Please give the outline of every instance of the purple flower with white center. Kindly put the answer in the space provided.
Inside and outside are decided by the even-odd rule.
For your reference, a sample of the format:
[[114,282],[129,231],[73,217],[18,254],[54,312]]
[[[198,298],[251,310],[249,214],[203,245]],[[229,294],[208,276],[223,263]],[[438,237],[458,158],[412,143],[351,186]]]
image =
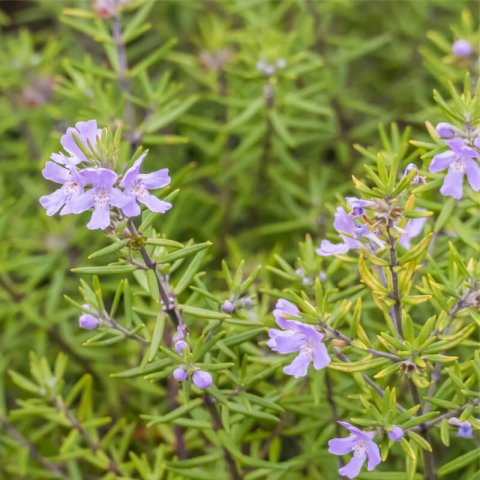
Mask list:
[[387,434],[389,439],[393,441],[398,441],[402,439],[404,435],[404,432],[402,428],[398,426],[394,425],[392,425],[390,430],[387,430]]
[[183,367],[177,367],[173,372],[173,376],[176,381],[181,382],[186,380],[188,376],[187,370]]
[[79,195],[69,203],[69,210],[73,213],[81,213],[93,207],[94,209],[91,219],[87,225],[88,229],[106,229],[110,224],[110,207],[113,206],[122,209],[131,199],[118,189],[113,186],[117,180],[118,175],[111,170],[104,168],[87,168],[79,173],[80,177],[87,183],[92,185],[93,188]]
[[201,389],[205,389],[209,387],[211,385],[213,381],[211,374],[205,371],[201,370],[196,370],[193,374],[192,378],[193,382],[197,387]]
[[467,421],[465,421],[461,422],[458,418],[454,417],[453,417],[448,420],[448,424],[458,427],[457,435],[455,435],[459,438],[463,438],[470,439],[474,438],[473,429],[471,424]]
[[[411,240],[417,237],[422,232],[427,219],[425,216],[420,218],[413,218],[408,221],[404,229],[405,233],[400,237],[399,241],[400,245],[406,249],[409,249],[411,245]],[[420,211],[424,209],[415,209]]]
[[454,137],[455,137],[457,130],[452,124],[445,122],[440,122],[436,127],[436,131],[441,139],[450,139]]
[[[97,328],[100,323],[100,319],[97,317],[91,314],[87,313],[83,313],[79,318],[79,324],[80,328],[88,330],[91,330]],[[85,303],[82,307],[88,310],[91,306]]]
[[317,331],[314,327],[295,320],[289,320],[285,317],[298,317],[299,311],[296,306],[284,299],[280,299],[276,304],[276,308],[273,313],[277,324],[284,330],[272,329],[269,330],[269,339],[267,344],[272,350],[281,354],[286,354],[298,352],[297,356],[290,365],[286,366],[283,370],[286,374],[291,375],[297,378],[305,376],[312,361],[315,369],[319,370],[327,366],[331,361],[326,348],[323,342],[323,335]]
[[88,161],[85,155],[77,144],[73,136],[73,133],[77,137],[81,144],[88,150],[96,147],[97,141],[97,136],[101,136],[103,130],[98,128],[96,120],[91,120],[84,122],[77,122],[74,128],[72,127],[68,128],[66,134],[61,137],[61,143],[63,148],[72,156],[68,158],[62,154],[53,154],[57,157],[51,159],[63,163],[69,163],[76,164],[82,162]]
[[361,242],[353,238],[346,236],[341,232],[344,232],[353,236],[355,233],[355,224],[353,220],[342,207],[337,207],[333,225],[335,229],[343,240],[344,243],[334,244],[328,240],[322,240],[320,248],[316,249],[316,253],[321,256],[327,256],[347,253],[350,249],[354,249],[361,245]]
[[464,141],[458,138],[444,142],[452,149],[434,156],[429,168],[430,172],[435,173],[449,168],[445,177],[444,182],[440,190],[443,195],[452,197],[456,199],[461,199],[463,195],[463,178],[465,174],[472,189],[476,191],[480,191],[480,167],[475,159],[479,157],[479,153],[473,149],[465,145]]
[[472,46],[470,42],[464,39],[460,39],[456,41],[455,41],[452,47],[452,51],[455,56],[460,57],[467,57],[471,55],[473,51]]
[[140,169],[147,152],[144,152],[125,173],[119,185],[124,189],[124,193],[131,199],[122,211],[129,217],[137,216],[142,212],[137,202],[144,204],[149,209],[154,212],[160,213],[164,213],[172,207],[171,203],[159,199],[149,193],[149,190],[161,188],[169,185],[171,180],[168,174],[168,169],[163,169],[147,174],[141,174]]
[[42,196],[39,201],[41,205],[45,208],[48,216],[52,216],[61,209],[60,215],[71,213],[70,204],[82,194],[85,183],[73,165],[68,168],[65,168],[53,162],[48,161],[42,171],[43,177],[49,180],[62,185],[63,186],[54,192],[48,195]]
[[368,471],[373,470],[381,461],[379,449],[377,445],[373,440],[375,432],[364,432],[357,428],[346,422],[337,422],[346,428],[350,431],[351,435],[345,438],[334,438],[328,442],[329,447],[328,452],[337,455],[345,455],[353,451],[353,456],[349,463],[338,470],[339,474],[352,479],[359,475],[361,469],[366,459],[368,459],[368,463],[367,467]]

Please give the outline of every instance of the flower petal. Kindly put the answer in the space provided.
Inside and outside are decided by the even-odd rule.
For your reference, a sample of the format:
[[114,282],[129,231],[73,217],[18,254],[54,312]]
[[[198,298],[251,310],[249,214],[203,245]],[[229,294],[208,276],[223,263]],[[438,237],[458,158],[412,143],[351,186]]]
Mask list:
[[450,196],[456,199],[461,199],[463,195],[463,179],[464,173],[455,171],[450,168],[445,177],[444,182],[440,190],[441,194],[446,196]]
[[93,212],[90,220],[88,224],[87,223],[87,228],[91,230],[99,229],[103,229],[107,228],[110,224],[110,210],[108,204],[104,204],[96,206]]
[[97,188],[101,188],[108,189],[112,188],[116,181],[118,176],[115,172],[109,169],[105,168],[87,168],[79,172],[80,177],[90,184]]
[[287,329],[293,327],[292,322],[286,319],[285,316],[294,317],[299,317],[299,310],[297,306],[290,302],[284,299],[279,299],[277,302],[273,311],[273,314],[277,324],[282,328]]
[[365,453],[364,455],[354,455],[348,464],[338,470],[339,474],[345,476],[350,479],[355,478],[359,474],[366,457]]
[[283,372],[286,374],[291,375],[297,378],[305,376],[307,374],[308,368],[312,358],[312,355],[305,352],[300,352],[290,365],[284,367]]
[[129,217],[132,217],[140,215],[141,211],[141,209],[137,202],[135,197],[133,197],[127,204],[122,207],[121,207],[124,214]]
[[171,179],[168,173],[168,169],[165,168],[160,170],[146,174],[140,174],[139,178],[144,185],[145,185],[147,189],[155,189],[164,187],[170,184]]
[[43,208],[45,208],[47,216],[51,216],[58,212],[61,209],[65,202],[65,193],[61,188],[48,195],[42,196],[39,201]]
[[328,443],[329,449],[328,447],[328,452],[337,455],[343,455],[347,454],[352,451],[355,444],[355,436],[351,435],[344,438],[337,438],[331,439]]
[[373,441],[372,441],[368,443],[366,451],[367,453],[368,460],[368,464],[367,468],[369,472],[372,470],[381,462],[381,458],[379,448],[377,444]]
[[316,249],[316,253],[321,256],[327,256],[343,254],[347,253],[350,249],[350,246],[346,243],[334,244],[328,240],[322,240],[320,248]]
[[331,361],[330,357],[329,357],[327,349],[323,343],[317,343],[314,347],[312,352],[314,361],[314,369],[319,370],[326,367]]
[[92,189],[78,195],[69,202],[69,212],[67,213],[72,213],[76,214],[81,213],[89,209],[94,206],[95,202],[94,194],[94,190]]
[[353,235],[355,232],[355,223],[351,217],[347,214],[343,207],[337,207],[334,221],[333,226],[337,232],[344,232]]
[[139,174],[142,163],[147,153],[148,152],[144,152],[134,163],[125,173],[119,185],[123,188],[127,188],[133,184],[134,184]]
[[283,354],[287,354],[300,351],[305,342],[303,335],[300,335],[290,331],[285,331],[287,332],[282,332],[276,336],[276,352]]
[[63,184],[72,179],[69,170],[51,161],[47,161],[43,170],[42,169],[42,174],[44,178],[51,181],[59,184]]
[[432,161],[429,166],[429,172],[434,173],[441,171],[449,167],[450,164],[454,161],[456,156],[454,152],[449,150],[439,154],[433,157]]
[[131,202],[131,197],[128,196],[117,188],[112,188],[110,194],[111,192],[110,204],[116,207],[121,209],[125,206]]
[[168,211],[172,207],[171,203],[161,200],[154,196],[149,194],[141,197],[137,197],[138,201],[142,203],[150,210],[154,212],[160,213],[164,213]]
[[466,163],[465,173],[466,173],[469,183],[472,189],[476,191],[480,191],[480,167],[475,160],[468,160]]

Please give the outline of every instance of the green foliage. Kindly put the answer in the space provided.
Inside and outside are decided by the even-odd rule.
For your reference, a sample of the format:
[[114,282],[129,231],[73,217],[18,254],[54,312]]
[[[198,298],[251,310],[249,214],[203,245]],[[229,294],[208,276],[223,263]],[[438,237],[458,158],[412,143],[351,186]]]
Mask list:
[[[78,2],[10,2],[0,13],[0,140],[0,338],[0,478],[260,479],[335,479],[340,462],[327,451],[329,439],[343,436],[338,419],[375,432],[383,463],[374,471],[360,473],[360,479],[474,479],[478,473],[478,449],[471,440],[457,439],[449,418],[456,417],[480,431],[479,264],[480,193],[467,188],[461,201],[438,194],[444,173],[427,174],[432,158],[446,148],[432,124],[445,120],[460,128],[480,129],[478,62],[451,54],[452,41],[463,37],[478,47],[477,5],[471,1],[379,2],[288,0],[274,2],[237,0],[192,2],[138,0]],[[93,155],[96,164],[125,169],[148,147],[145,171],[169,167],[173,184],[164,197],[175,206],[164,216],[145,211],[134,222],[121,219],[103,234],[85,229],[85,215],[46,217],[37,200],[48,191],[40,172],[68,126],[93,117],[106,128]],[[323,333],[332,363],[300,380],[284,374],[285,357],[271,352],[265,344],[274,321],[271,312],[278,297],[297,304],[302,320]],[[352,253],[322,258],[316,251],[322,238],[339,239],[331,227],[334,209],[353,194],[376,205],[362,217],[383,247],[371,248],[366,241]],[[425,218],[423,233],[407,249],[398,244],[407,221]],[[78,330],[77,318],[91,313],[100,321],[95,333]],[[214,383],[203,391],[189,379],[199,369],[211,373]],[[387,438],[394,424],[407,432],[399,443]],[[188,341],[189,348],[180,353],[175,347],[176,333]],[[181,366],[190,377],[178,384],[171,375]],[[433,478],[427,464],[431,453],[437,465]],[[418,167],[404,174],[411,161]]]

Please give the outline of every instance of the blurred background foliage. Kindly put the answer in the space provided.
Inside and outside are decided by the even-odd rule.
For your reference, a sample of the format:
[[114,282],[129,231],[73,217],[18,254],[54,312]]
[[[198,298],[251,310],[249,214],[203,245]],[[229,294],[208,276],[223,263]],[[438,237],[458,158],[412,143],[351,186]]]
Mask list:
[[[121,19],[127,54],[125,71],[117,57],[113,21],[102,18],[92,1],[0,1],[0,283],[0,373],[11,369],[27,373],[29,350],[53,360],[61,350],[70,356],[66,378],[72,383],[86,372],[94,377],[93,405],[110,416],[124,415],[129,423],[151,408],[149,397],[131,393],[135,390],[164,395],[157,385],[120,383],[109,377],[128,354],[136,353],[136,346],[125,342],[108,349],[92,349],[81,345],[90,335],[77,331],[78,310],[63,299],[64,293],[76,298],[78,278],[69,269],[86,264],[88,255],[108,243],[102,235],[86,230],[82,216],[45,217],[37,201],[49,189],[39,173],[52,152],[59,151],[59,140],[66,128],[81,120],[97,119],[100,126],[121,126],[132,147],[140,144],[150,149],[146,170],[169,167],[173,180],[172,189],[180,189],[170,213],[155,220],[157,230],[178,241],[213,241],[208,258],[209,286],[225,297],[220,258],[235,266],[245,257],[247,274],[259,263],[274,266],[277,253],[292,263],[298,255],[297,243],[310,234],[316,246],[329,228],[337,199],[351,192],[350,174],[362,175],[363,156],[353,147],[357,144],[379,146],[377,126],[395,121],[402,130],[407,124],[413,127],[412,137],[426,140],[425,121],[436,122],[442,119],[431,97],[434,88],[446,93],[448,79],[462,85],[466,66],[450,54],[451,43],[458,38],[477,38],[479,2],[466,0],[394,1],[315,0],[131,1],[122,6]],[[303,247],[303,269],[318,273],[323,267],[308,245]],[[19,391],[2,374],[8,393],[0,397],[0,413],[13,403]],[[135,441],[156,443],[155,432],[132,428]],[[260,274],[265,285],[281,287],[283,282],[266,269]],[[117,277],[105,277],[103,289],[113,294],[119,281]],[[260,311],[266,313],[269,300],[263,300]],[[335,263],[328,273],[342,268]],[[0,459],[7,446],[0,444]],[[122,152],[126,162],[131,152]]]

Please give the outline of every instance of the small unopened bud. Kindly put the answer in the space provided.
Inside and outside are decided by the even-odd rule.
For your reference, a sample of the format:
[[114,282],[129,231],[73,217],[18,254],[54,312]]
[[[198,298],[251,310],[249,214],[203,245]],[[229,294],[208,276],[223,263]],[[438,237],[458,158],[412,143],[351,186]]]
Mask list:
[[222,309],[227,313],[232,313],[234,310],[234,305],[231,301],[227,300],[223,303]]
[[471,55],[473,51],[471,43],[469,41],[462,39],[458,39],[460,40],[455,41],[452,47],[452,51],[455,56],[460,57],[467,57]]
[[282,58],[277,61],[277,67],[282,69],[286,67],[286,60]]
[[180,382],[187,380],[188,374],[185,368],[183,367],[179,367],[174,370],[173,375],[174,379]]
[[188,346],[187,342],[183,340],[180,340],[176,342],[174,346],[175,350],[179,353],[182,354],[184,350],[188,348]]
[[436,126],[436,130],[441,139],[446,139],[453,138],[456,134],[456,128],[452,125],[449,123],[445,122],[441,122]]
[[205,389],[209,387],[212,383],[213,381],[212,376],[207,372],[202,370],[198,370],[193,373],[192,379],[194,383],[197,387],[201,389]]
[[[97,328],[100,323],[100,319],[97,317],[91,314],[87,313],[83,313],[79,318],[79,324],[80,328],[88,330],[91,330]],[[89,309],[91,307],[87,304],[82,305],[85,309]]]

